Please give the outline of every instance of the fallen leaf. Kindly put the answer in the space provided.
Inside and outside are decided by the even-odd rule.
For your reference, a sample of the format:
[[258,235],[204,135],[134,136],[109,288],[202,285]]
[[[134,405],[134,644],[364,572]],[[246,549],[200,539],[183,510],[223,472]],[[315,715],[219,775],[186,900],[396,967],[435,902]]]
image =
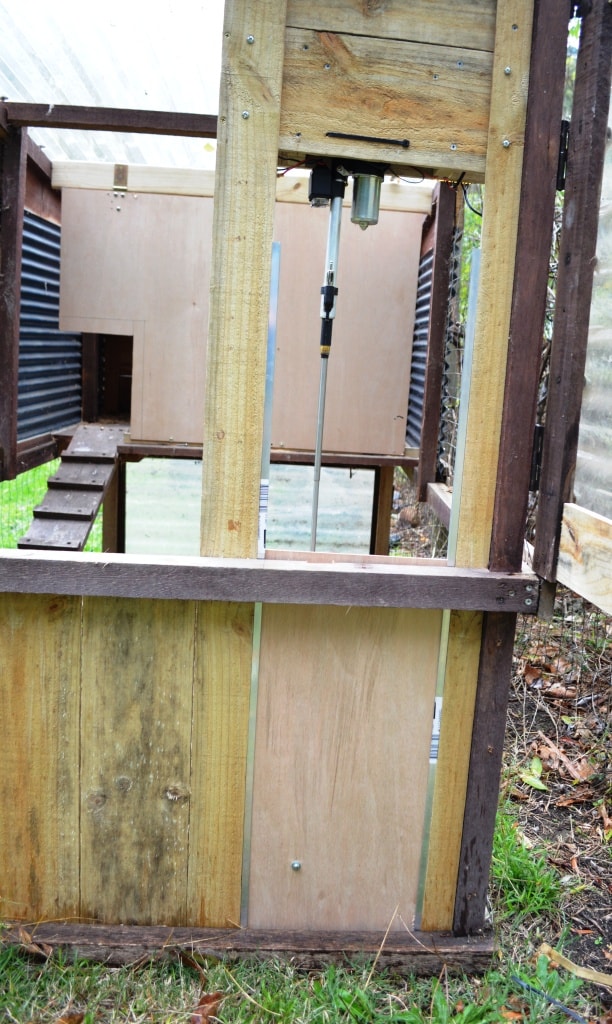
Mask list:
[[522,1011],[517,1011],[509,1009],[505,1007],[500,1011],[502,1017],[506,1020],[520,1020],[524,1019],[524,1015]]
[[590,982],[607,987],[612,987],[612,975],[606,974],[587,967],[583,967],[574,963],[562,954],[546,943],[542,943],[538,952],[545,956],[554,963],[562,967],[577,977]]
[[209,1024],[210,1020],[215,1017],[225,996],[225,992],[214,992],[216,993],[203,994],[195,1010],[190,1019],[190,1024]]
[[56,1024],[82,1024],[85,1014],[83,1011],[67,1010],[57,1019]]

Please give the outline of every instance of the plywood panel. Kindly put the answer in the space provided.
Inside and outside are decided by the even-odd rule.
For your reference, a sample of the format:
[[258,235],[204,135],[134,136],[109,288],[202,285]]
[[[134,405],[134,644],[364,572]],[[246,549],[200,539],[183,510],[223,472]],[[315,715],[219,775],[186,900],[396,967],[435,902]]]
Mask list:
[[[382,211],[378,225],[364,232],[350,222],[350,211],[344,210],[339,259],[339,290],[329,366],[324,439],[324,449],[331,451],[385,454],[402,454],[405,448],[405,433],[422,215]],[[305,208],[283,203],[276,206],[275,237],[281,244],[281,281],[278,317],[272,436],[273,446],[312,450],[315,444],[320,368],[320,290],[323,280],[329,210]]]
[[189,602],[85,599],[83,626],[81,864],[81,914],[103,922],[182,924],[187,921],[187,877],[190,801],[191,727],[195,605]]
[[[411,926],[416,901],[441,613],[405,610],[280,606],[265,606],[263,615],[254,778],[249,911],[249,927],[385,929],[397,906],[405,922]],[[301,863],[300,871],[292,870],[293,860]]]
[[612,614],[612,587],[610,579],[610,567],[612,563],[612,520],[571,503],[566,503],[564,507],[557,572],[559,581],[598,606],[608,614]]
[[2,709],[2,768],[0,772],[0,862],[2,874],[0,913],[5,918],[43,918],[74,917],[79,911],[79,861],[78,838],[79,816],[79,675],[80,598],[5,594],[0,595],[0,705]]

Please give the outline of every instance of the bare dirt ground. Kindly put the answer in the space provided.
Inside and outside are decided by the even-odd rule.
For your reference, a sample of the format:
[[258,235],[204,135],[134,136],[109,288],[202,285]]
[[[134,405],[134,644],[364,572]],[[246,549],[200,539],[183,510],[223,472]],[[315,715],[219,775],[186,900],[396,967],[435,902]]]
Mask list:
[[[564,952],[579,964],[612,975],[612,764],[609,756],[612,731],[612,619],[567,590],[559,589],[552,621],[519,616],[507,724],[501,798],[510,800],[525,845],[546,850],[547,862],[560,873],[564,892],[557,921],[545,922],[541,939],[553,945],[562,939]],[[400,472],[397,476],[391,539],[392,549],[399,554],[445,555],[445,534],[428,508],[415,502],[411,481]]]

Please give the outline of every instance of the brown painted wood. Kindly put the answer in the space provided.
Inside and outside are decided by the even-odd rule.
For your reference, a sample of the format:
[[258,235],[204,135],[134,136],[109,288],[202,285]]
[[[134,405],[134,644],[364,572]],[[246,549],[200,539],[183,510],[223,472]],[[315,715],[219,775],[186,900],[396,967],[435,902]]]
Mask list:
[[66,486],[49,489],[42,501],[34,509],[34,517],[42,519],[60,518],[64,519],[92,520],[97,512],[100,505],[102,494],[102,487],[95,490],[72,489]]
[[53,435],[47,434],[22,442],[18,442],[16,462],[18,474],[57,458],[61,449],[61,442]]
[[93,422],[99,419],[99,367],[100,335],[95,333],[83,333],[82,338],[82,418],[88,422]]
[[534,10],[534,30],[519,219],[518,240],[496,493],[490,557],[490,568],[508,571],[520,570],[522,562],[541,358],[554,210],[567,40],[567,8],[556,0],[537,0]]
[[577,64],[560,253],[541,479],[533,563],[537,573],[549,580],[555,580],[563,504],[570,499],[576,457],[596,248],[598,219],[612,72],[612,5],[606,0],[593,0],[592,4],[584,4],[580,45]]
[[94,130],[216,138],[217,132],[217,116],[213,115],[100,107],[9,102],[4,104],[8,126],[19,127],[24,126]]
[[96,425],[80,425],[76,430],[63,456],[68,461],[81,460],[89,462],[114,462],[117,457],[117,446],[123,439],[126,432],[126,426]]
[[516,615],[489,613],[484,616],[480,662],[479,667],[462,838],[453,927],[454,934],[464,936],[479,932],[484,928],[486,900],[496,813],[499,795],[499,787],[516,620]]
[[23,221],[26,181],[27,131],[18,129],[10,132],[4,142],[0,176],[0,205],[2,209],[0,224],[0,479],[13,479],[17,471],[16,453],[17,445],[17,390],[19,347],[19,319]]
[[[33,520],[27,532],[18,542],[18,548],[22,550],[46,550],[78,552],[83,550],[92,525],[91,519],[46,519],[38,518]],[[32,587],[27,587],[30,592]],[[23,592],[27,592],[25,587]]]
[[58,468],[57,472],[49,478],[48,485],[49,489],[68,487],[73,489],[94,490],[103,489],[109,482],[114,470],[114,466],[110,464],[67,462],[63,462]]
[[377,555],[389,555],[390,520],[392,510],[394,486],[394,465],[375,468],[375,480],[373,498],[373,507],[370,552]]
[[114,965],[132,964],[140,960],[175,958],[182,951],[232,960],[242,956],[273,957],[290,957],[298,969],[317,969],[331,962],[378,957],[379,968],[428,976],[448,970],[452,972],[481,973],[490,966],[494,948],[492,937],[488,935],[461,941],[446,933],[404,932],[385,938],[384,932],[299,932],[238,929],[229,930],[123,926],[113,927],[67,923],[31,924],[19,923],[3,932],[2,942],[21,947],[29,938],[40,947],[43,956],[47,955],[44,948],[67,951],[72,956]]
[[[530,574],[497,574],[486,571],[455,568],[442,565],[413,565],[412,560],[392,557],[382,563],[365,556],[356,556],[353,562],[335,561],[332,554],[324,561],[300,561],[273,559],[192,558],[170,559],[162,557],[106,555],[68,558],[48,552],[36,556],[7,551],[0,560],[0,591],[206,600],[225,601],[420,608],[436,609],[449,607],[461,610],[498,610],[536,613],[538,604],[538,580]],[[70,524],[57,524],[58,537]],[[88,523],[76,523],[71,527],[90,528]],[[42,519],[32,525],[41,531]],[[75,544],[63,549],[77,551]]]
[[46,220],[57,224],[61,223],[61,191],[51,188],[51,174],[52,170],[51,161],[35,143],[28,136],[27,145],[27,166],[25,208]]
[[435,222],[433,242],[434,254],[432,272],[432,282],[429,326],[420,455],[417,482],[417,496],[419,501],[427,501],[427,484],[435,482],[439,435],[445,337],[448,307],[449,270],[452,252],[455,215],[456,192],[448,183],[440,182],[437,189]]

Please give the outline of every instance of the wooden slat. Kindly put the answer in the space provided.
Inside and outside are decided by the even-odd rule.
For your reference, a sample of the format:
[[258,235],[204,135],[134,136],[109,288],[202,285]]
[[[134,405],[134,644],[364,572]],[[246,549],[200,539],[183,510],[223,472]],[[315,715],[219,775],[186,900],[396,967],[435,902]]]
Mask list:
[[202,604],[198,606],[196,633],[196,673],[194,679],[191,792],[192,802],[188,880],[188,905],[191,920],[210,927],[238,926],[240,914],[247,744],[252,652],[253,607],[246,604]]
[[[261,958],[288,958],[300,969],[320,969],[333,962],[345,964],[356,959],[377,959],[380,968],[402,974],[437,976],[442,972],[481,973],[490,966],[494,949],[491,935],[475,937],[468,941],[455,939],[447,933],[404,932],[385,937],[384,931],[295,932],[240,929],[227,930],[153,927],[110,927],[64,923],[34,924],[24,926],[35,942],[45,943],[55,950],[63,949],[72,957],[104,962],[109,965],[120,965],[157,959],[175,959],[179,950],[233,960],[236,956],[255,956]],[[19,946],[24,940],[17,926],[3,933],[2,941]]]
[[557,572],[559,581],[584,597],[607,613],[612,615],[612,588],[610,568],[612,564],[612,520],[567,502],[564,506]]
[[191,789],[191,744],[195,606],[188,602],[127,602],[115,599],[89,599],[84,602],[82,645],[81,758],[81,916],[107,923],[185,924],[191,912],[187,904],[187,877]]
[[49,489],[68,487],[85,490],[104,490],[115,470],[114,464],[95,464],[72,462],[62,462],[54,475],[47,480]]
[[0,912],[3,918],[32,916],[38,920],[79,915],[79,726],[80,674],[79,669],[80,599],[65,596],[0,595],[0,705],[2,709],[2,770],[0,774],[0,861],[2,876]]
[[577,63],[557,285],[539,501],[534,548],[534,568],[544,579],[555,580],[563,504],[571,499],[572,480],[576,457],[594,269],[596,265],[596,244],[604,154],[607,142],[607,125],[612,73],[612,5],[605,0],[595,0],[583,10],[581,38]]
[[394,466],[388,466],[378,469],[375,475],[375,482],[373,498],[373,509],[371,539],[370,549],[371,553],[384,556],[389,554],[390,521],[393,503],[394,483]]
[[8,124],[17,127],[41,127],[170,135],[215,138],[217,133],[217,117],[212,115],[133,109],[85,106],[8,102],[4,105]]
[[63,456],[66,461],[75,460],[85,460],[89,462],[113,462],[117,456],[117,444],[122,441],[126,431],[125,427],[108,426],[96,424],[80,425],[77,429]]
[[12,479],[16,476],[18,355],[19,349],[19,320],[23,219],[26,183],[27,131],[10,131],[3,145],[0,184],[0,200],[2,208],[2,216],[0,224],[0,479]]
[[[257,552],[258,516],[271,258],[286,0],[262,0],[256,6],[246,0],[236,0],[226,6],[224,31],[213,231],[209,327],[206,376],[201,545],[202,555],[255,556]],[[246,36],[254,36],[254,44],[248,45]]]
[[435,481],[436,476],[441,406],[442,383],[444,364],[444,351],[449,300],[449,275],[455,220],[456,191],[449,185],[441,181],[437,188],[433,245],[434,250],[433,257],[429,328],[428,332],[423,414],[421,432],[421,443],[417,483],[418,501],[426,501],[427,485]]
[[41,503],[34,507],[34,518],[47,519],[53,518],[85,520],[93,520],[100,506],[102,499],[102,491],[100,487],[97,491],[78,489],[71,490],[64,487],[60,489],[56,487],[49,490]]
[[[30,549],[78,552],[82,551],[92,526],[92,519],[51,519],[35,518],[32,522],[27,532],[18,542],[18,548],[24,551]],[[43,592],[30,585],[22,591]],[[48,587],[46,592],[55,593],[54,587]]]
[[[484,173],[491,74],[491,53],[482,51],[352,35],[288,28],[286,33],[279,148],[282,154],[301,160],[309,156],[345,157],[422,168],[445,168],[449,173],[477,175]],[[409,146],[341,140],[327,137],[327,132],[339,132],[399,141],[409,140]],[[458,107],[470,111],[469,117],[456,117]]]
[[382,38],[410,40],[417,42],[480,49],[493,51],[495,29],[495,4],[490,0],[453,0],[452,18],[449,14],[448,0],[414,0],[408,5],[399,0],[388,0],[384,3],[365,3],[355,0],[289,0],[287,10],[287,24],[292,27],[306,28],[327,32],[346,32]]
[[277,603],[354,605],[368,607],[393,607],[474,609],[536,612],[538,604],[538,579],[532,574],[497,574],[482,570],[460,570],[438,563],[414,564],[414,559],[356,556],[351,563],[329,554],[311,561],[304,554],[301,561],[286,559],[202,559],[103,554],[76,555],[70,558],[51,552],[30,553],[6,551],[0,559],[0,591],[18,592],[80,594],[87,596],[115,596]]
[[521,568],[526,519],[549,272],[549,260],[554,212],[567,40],[567,12],[557,0],[542,0],[534,5],[535,16],[518,234],[518,241],[505,390],[490,558],[491,568],[513,571]]

